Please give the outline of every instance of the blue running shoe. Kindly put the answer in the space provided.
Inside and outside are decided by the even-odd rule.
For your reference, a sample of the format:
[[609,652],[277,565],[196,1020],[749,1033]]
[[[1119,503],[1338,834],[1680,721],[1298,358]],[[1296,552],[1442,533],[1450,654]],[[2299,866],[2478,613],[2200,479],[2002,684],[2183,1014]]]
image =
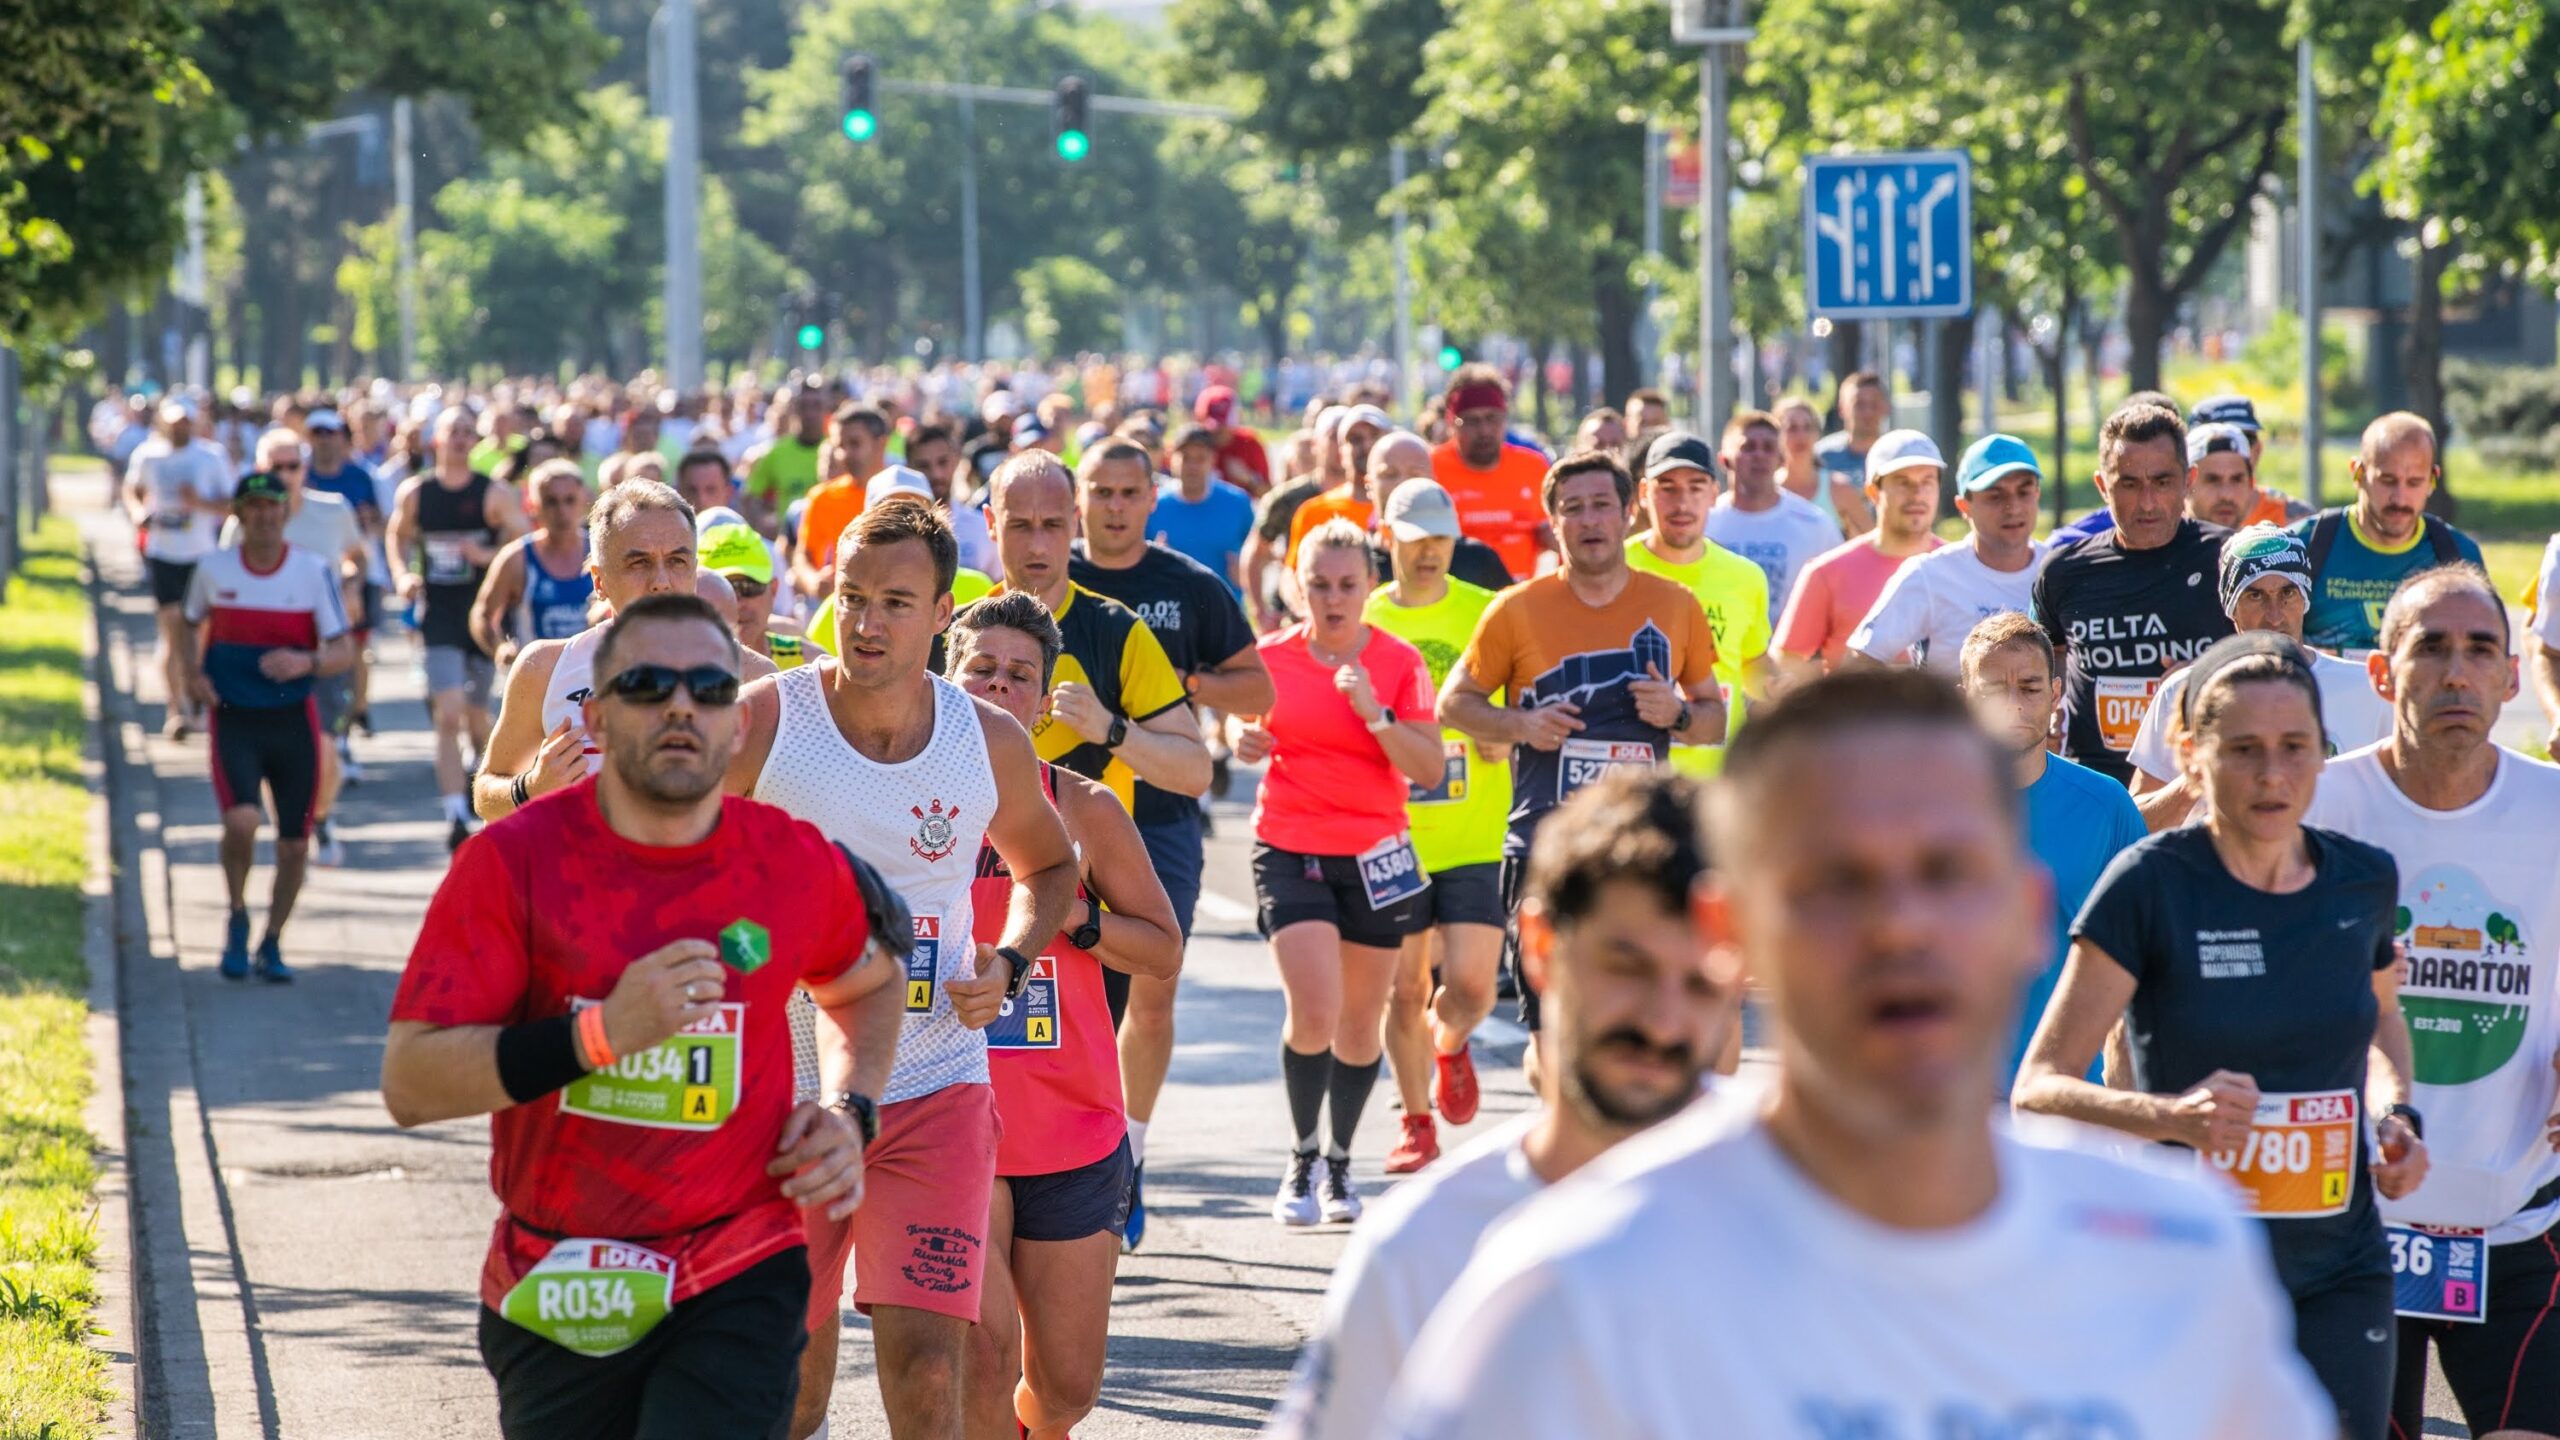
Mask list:
[[1122,1254],[1136,1253],[1143,1240],[1146,1227],[1146,1214],[1143,1198],[1143,1160],[1133,1168],[1128,1211],[1123,1227]]
[[295,972],[281,960],[279,938],[271,934],[262,939],[256,950],[254,972],[257,978],[270,984],[290,984],[295,978]]
[[235,910],[230,913],[226,931],[226,937],[220,960],[220,972],[224,979],[239,980],[247,978],[249,971],[249,916],[245,910]]

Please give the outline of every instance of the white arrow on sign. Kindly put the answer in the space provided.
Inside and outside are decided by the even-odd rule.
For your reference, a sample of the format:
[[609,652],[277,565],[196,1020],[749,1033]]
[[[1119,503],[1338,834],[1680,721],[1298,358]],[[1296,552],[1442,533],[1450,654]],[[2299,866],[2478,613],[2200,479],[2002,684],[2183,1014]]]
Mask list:
[[1899,256],[1896,229],[1899,218],[1897,204],[1901,191],[1892,176],[1888,173],[1876,183],[1882,230],[1881,255],[1881,282],[1885,299],[1889,301],[1897,298]]
[[1854,238],[1853,229],[1856,182],[1845,174],[1835,184],[1834,193],[1838,208],[1835,216],[1817,211],[1815,217],[1817,229],[1835,244],[1839,257],[1841,292],[1844,298],[1854,294]]
[[1952,173],[1942,173],[1915,205],[1915,221],[1918,227],[1920,267],[1923,290],[1934,295],[1936,288],[1933,213],[1939,204],[1953,196],[1956,188],[1956,179]]

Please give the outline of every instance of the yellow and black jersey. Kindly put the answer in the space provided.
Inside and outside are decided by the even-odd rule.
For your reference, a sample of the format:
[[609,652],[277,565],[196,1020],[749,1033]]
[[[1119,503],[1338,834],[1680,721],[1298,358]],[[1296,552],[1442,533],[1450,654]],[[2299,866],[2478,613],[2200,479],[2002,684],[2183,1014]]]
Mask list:
[[[1065,644],[1051,683],[1074,681],[1090,685],[1107,708],[1126,717],[1134,727],[1187,702],[1183,677],[1175,670],[1160,643],[1134,610],[1071,582],[1066,602],[1054,613]],[[1031,729],[1039,757],[1107,785],[1126,809],[1133,806],[1136,777],[1130,767],[1101,745],[1087,742],[1066,724],[1044,714]]]

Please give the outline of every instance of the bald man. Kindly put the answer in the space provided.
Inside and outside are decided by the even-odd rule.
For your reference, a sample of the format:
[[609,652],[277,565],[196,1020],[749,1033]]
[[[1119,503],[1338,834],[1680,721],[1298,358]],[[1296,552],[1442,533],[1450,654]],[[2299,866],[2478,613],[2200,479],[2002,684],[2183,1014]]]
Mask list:
[[[1387,500],[1396,488],[1408,480],[1433,478],[1431,444],[1414,432],[1398,429],[1383,436],[1369,449],[1366,478],[1373,519],[1372,553],[1380,583],[1392,582],[1392,568],[1384,536],[1376,533],[1388,511]],[[1496,549],[1473,536],[1460,535],[1448,569],[1449,577],[1496,593],[1515,582]]]
[[2352,505],[2330,508],[2290,528],[2304,540],[2314,578],[2303,638],[2312,646],[2357,658],[2377,647],[2382,611],[2403,580],[2421,570],[2458,562],[2483,565],[2478,543],[2448,523],[2424,511],[2441,475],[2436,437],[2430,423],[2412,412],[2382,414],[2365,428],[2351,471],[2357,495]]

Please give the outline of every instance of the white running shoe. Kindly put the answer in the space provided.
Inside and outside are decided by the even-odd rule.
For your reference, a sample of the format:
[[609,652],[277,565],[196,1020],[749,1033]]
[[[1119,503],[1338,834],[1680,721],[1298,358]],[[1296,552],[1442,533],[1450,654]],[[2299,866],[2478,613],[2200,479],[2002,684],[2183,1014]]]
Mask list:
[[1295,1228],[1310,1227],[1320,1223],[1322,1211],[1316,1192],[1327,1167],[1315,1152],[1297,1152],[1292,1155],[1272,1207],[1273,1218],[1281,1225]]
[[345,855],[343,846],[330,822],[322,821],[317,826],[311,853],[311,863],[324,868],[338,868],[345,864]]
[[1323,1174],[1319,1186],[1322,1220],[1328,1224],[1348,1224],[1356,1222],[1362,1214],[1362,1201],[1352,1185],[1347,1158],[1336,1160],[1329,1157],[1323,1161]]

